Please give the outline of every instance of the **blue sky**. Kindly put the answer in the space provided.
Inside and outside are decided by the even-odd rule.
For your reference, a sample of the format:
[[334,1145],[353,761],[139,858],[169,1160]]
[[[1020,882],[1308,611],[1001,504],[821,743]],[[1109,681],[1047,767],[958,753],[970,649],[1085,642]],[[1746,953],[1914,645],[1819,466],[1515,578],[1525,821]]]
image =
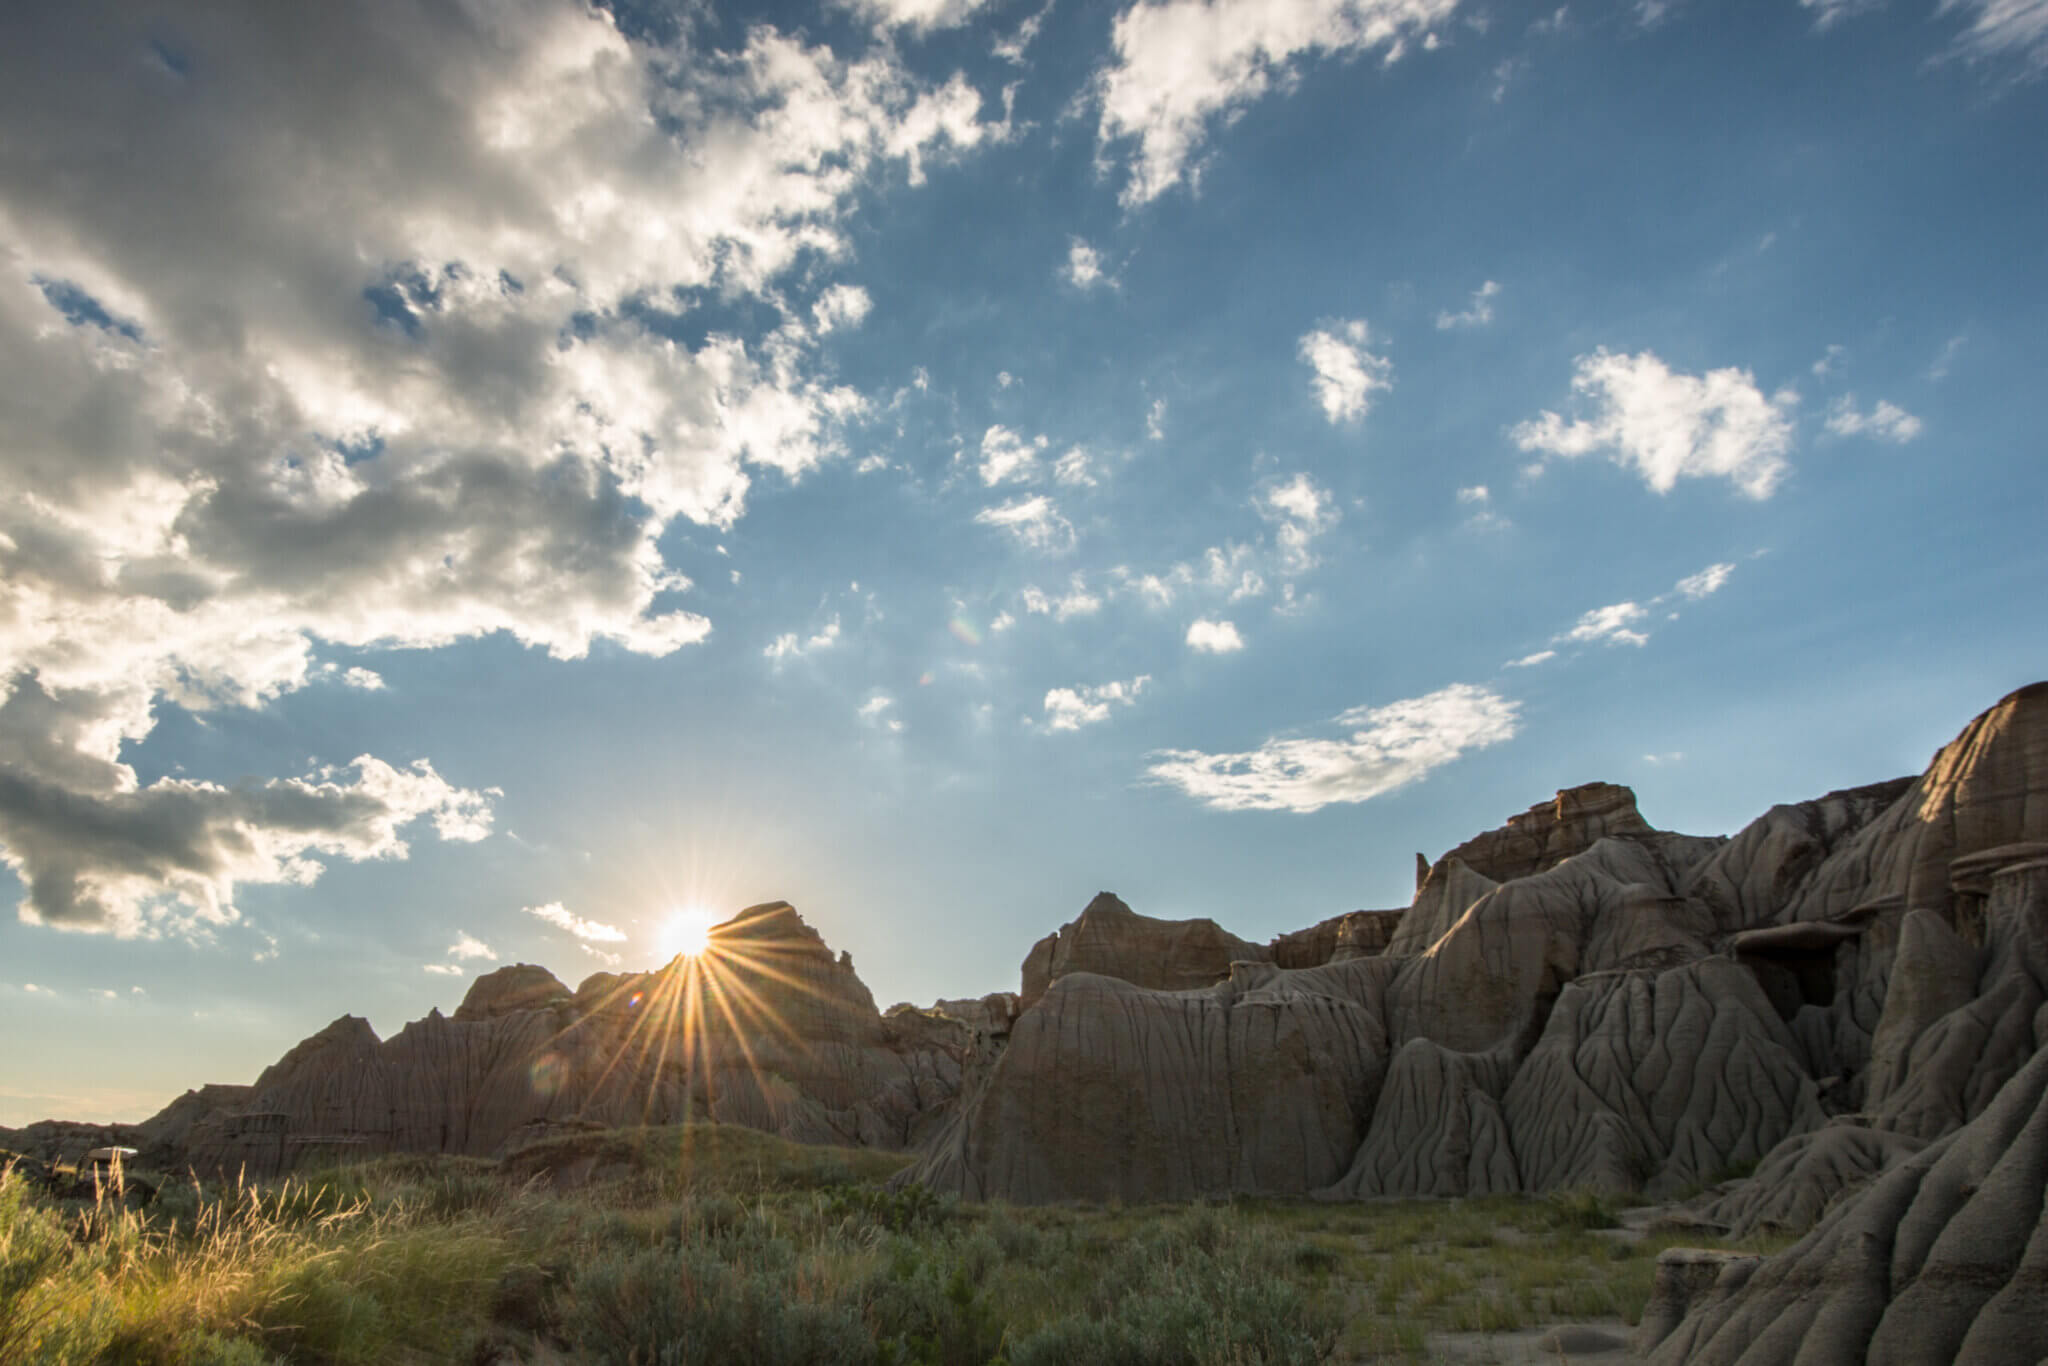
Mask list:
[[390,1032],[504,962],[543,962],[564,978],[655,963],[669,913],[789,898],[887,1003],[1012,989],[1025,950],[1106,887],[1152,915],[1209,915],[1251,939],[1408,898],[1413,865],[1563,785],[1618,780],[1663,827],[1729,833],[1773,803],[1915,770],[1978,709],[2048,672],[2042,319],[2048,316],[2048,2],[1575,3],[1553,9],[1435,0],[1105,6],[925,0],[758,7],[388,4],[336,7],[15,7],[0,26],[0,453],[1,893],[0,1118],[140,1116],[201,1081],[239,1081],[344,1011]]

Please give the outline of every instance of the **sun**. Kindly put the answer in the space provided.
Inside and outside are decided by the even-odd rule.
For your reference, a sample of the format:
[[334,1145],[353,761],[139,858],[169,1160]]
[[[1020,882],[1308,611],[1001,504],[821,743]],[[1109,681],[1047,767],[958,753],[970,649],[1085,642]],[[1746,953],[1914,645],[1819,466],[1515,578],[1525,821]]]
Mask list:
[[656,942],[659,952],[670,958],[679,955],[685,958],[697,958],[709,947],[711,930],[717,920],[712,912],[698,907],[686,907],[673,910],[663,918],[656,930]]

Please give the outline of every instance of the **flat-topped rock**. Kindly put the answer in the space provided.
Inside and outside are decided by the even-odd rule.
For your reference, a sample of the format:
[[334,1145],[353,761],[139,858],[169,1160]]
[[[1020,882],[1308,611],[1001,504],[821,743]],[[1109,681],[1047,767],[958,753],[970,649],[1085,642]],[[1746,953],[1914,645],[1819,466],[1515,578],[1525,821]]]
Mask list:
[[1035,945],[1023,964],[1019,1001],[1025,1009],[1040,999],[1053,982],[1072,973],[1095,973],[1157,990],[1184,990],[1208,986],[1226,978],[1234,961],[1271,961],[1272,951],[1226,932],[1211,919],[1168,920],[1139,915],[1112,892],[1100,892],[1087,904],[1081,915]]

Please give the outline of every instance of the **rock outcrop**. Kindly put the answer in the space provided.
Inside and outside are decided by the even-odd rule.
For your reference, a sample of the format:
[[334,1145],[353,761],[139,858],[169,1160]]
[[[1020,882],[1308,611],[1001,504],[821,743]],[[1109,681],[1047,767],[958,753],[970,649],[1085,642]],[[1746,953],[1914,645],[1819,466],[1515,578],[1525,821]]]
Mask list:
[[552,1129],[711,1118],[805,1139],[916,1149],[907,1179],[972,1199],[1164,1201],[1245,1192],[1348,1198],[1592,1188],[1667,1196],[1708,1188],[1690,1206],[1702,1223],[1741,1232],[1814,1230],[1793,1249],[1759,1262],[1672,1255],[1639,1345],[1664,1362],[2035,1361],[2048,1351],[2048,684],[2008,695],[1939,751],[1923,774],[1775,807],[1729,840],[1654,829],[1624,787],[1574,787],[1424,865],[1409,908],[1345,913],[1259,946],[1204,920],[1154,920],[1106,892],[1030,952],[1018,991],[879,1013],[857,975],[783,902],[751,908],[717,931],[710,955],[643,974],[596,973],[574,990],[524,964],[480,978],[452,1017],[433,1012],[387,1041],[347,1016],[288,1052],[249,1088],[187,1094],[142,1130],[210,1165],[279,1169],[342,1150],[500,1152]]
[[199,1119],[188,1096],[151,1124],[182,1127],[181,1146],[200,1169],[273,1172],[350,1154],[401,1151],[490,1155],[548,1125],[669,1123],[695,1119],[742,1124],[798,1140],[902,1148],[917,1140],[953,1100],[973,1037],[969,1027],[940,1014],[883,1017],[845,956],[836,957],[786,902],[753,907],[716,929],[706,954],[644,974],[595,974],[573,993],[543,968],[517,964],[478,978],[452,1017],[433,1012],[384,1041],[361,1018],[343,1017],[292,1049],[243,1092]]

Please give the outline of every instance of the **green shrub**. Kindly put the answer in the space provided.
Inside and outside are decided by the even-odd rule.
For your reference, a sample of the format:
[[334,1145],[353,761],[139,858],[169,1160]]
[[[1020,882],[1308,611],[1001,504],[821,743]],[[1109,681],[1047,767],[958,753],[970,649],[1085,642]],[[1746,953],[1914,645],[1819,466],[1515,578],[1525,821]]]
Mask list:
[[811,1301],[791,1278],[773,1269],[737,1264],[708,1249],[683,1246],[601,1255],[574,1277],[564,1333],[597,1366],[710,1366],[714,1363],[745,1362],[766,1366],[862,1366],[875,1360],[875,1347],[857,1316],[847,1306]]

